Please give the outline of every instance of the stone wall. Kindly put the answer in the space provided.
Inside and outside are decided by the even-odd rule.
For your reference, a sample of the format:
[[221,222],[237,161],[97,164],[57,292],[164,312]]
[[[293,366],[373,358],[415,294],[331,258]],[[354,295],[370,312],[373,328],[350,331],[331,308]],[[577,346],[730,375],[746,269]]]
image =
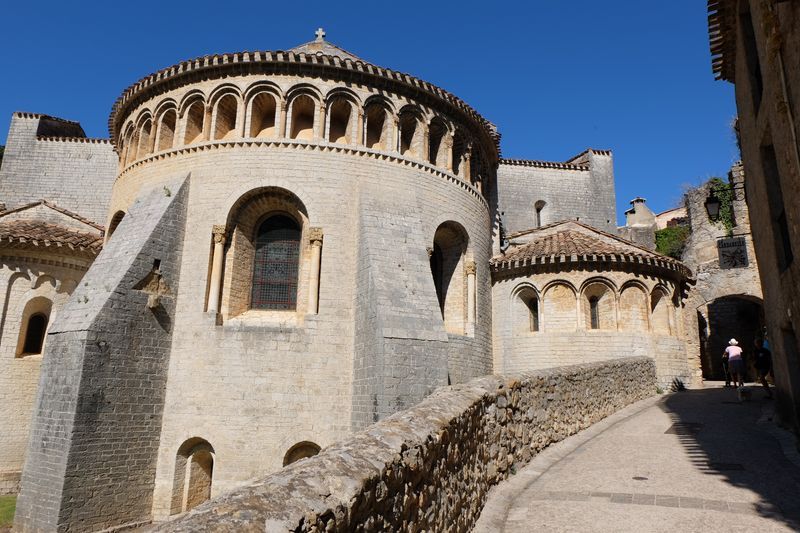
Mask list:
[[143,192],[49,329],[15,522],[17,531],[58,531],[93,530],[150,520],[150,515],[175,310],[175,301],[183,242],[188,178],[181,178],[161,187]]
[[[683,309],[680,304],[680,284],[673,280],[642,272],[606,269],[565,269],[553,272],[534,272],[524,276],[497,280],[493,285],[493,351],[495,372],[506,374],[634,356],[647,356],[655,361],[660,386],[667,388],[676,378],[688,384],[692,376],[687,360],[687,351],[683,328]],[[587,292],[598,284],[608,288],[598,312],[599,328],[591,330]],[[539,301],[539,322],[537,331],[532,331],[529,325],[530,312],[523,300],[528,292]],[[652,303],[655,294],[662,290],[668,292],[669,300],[663,301],[666,323],[659,327]]]
[[14,208],[43,198],[101,224],[105,222],[107,208],[118,162],[117,156],[108,140],[86,138],[79,124],[30,113],[13,113],[0,173],[0,200],[9,208]]
[[655,368],[648,358],[631,358],[622,360],[572,366],[507,377],[489,376],[460,385],[442,388],[416,406],[396,414],[339,443],[329,447],[315,457],[299,461],[278,472],[211,501],[172,522],[157,525],[154,530],[180,532],[213,530],[318,531],[469,531],[479,516],[489,489],[529,461],[533,455],[550,445],[655,392]]
[[505,232],[509,234],[537,227],[536,220],[536,202],[544,202],[540,217],[541,225],[566,220],[576,220],[607,232],[616,233],[616,201],[612,152],[589,150],[576,159],[566,163],[557,163],[521,160],[502,160],[497,172],[497,183],[498,210],[504,213]]
[[52,305],[48,317],[51,324],[88,267],[89,259],[62,257],[48,251],[4,249],[0,254],[0,428],[4,428],[0,434],[0,494],[17,491],[28,442],[30,423],[37,391],[42,354],[22,356],[23,330],[26,320],[26,309],[33,302],[46,302]]
[[[731,234],[744,238],[747,260],[747,264],[731,268],[720,268],[717,241],[728,234],[723,224],[709,219],[704,203],[710,192],[710,185],[706,183],[687,192],[685,202],[691,229],[681,260],[695,273],[696,282],[688,292],[684,314],[688,359],[696,384],[702,379],[722,379],[721,354],[731,337],[736,337],[745,351],[746,358],[752,353],[754,337],[759,335],[763,321],[757,312],[754,320],[749,317],[754,314],[746,310],[753,306],[762,306],[762,295],[759,274],[759,268],[750,231],[750,216],[744,193],[745,177],[741,164],[735,164],[729,172],[728,181],[735,187],[732,205],[735,224]],[[728,316],[724,312],[719,316],[713,316],[726,307],[737,307],[742,313],[733,308]]]
[[739,2],[729,0],[719,3],[727,15],[723,30],[725,41],[712,34],[714,46],[731,44],[723,60],[715,63],[724,67],[723,78],[735,82],[741,150],[746,176],[747,202],[750,208],[753,238],[760,271],[765,305],[765,320],[773,353],[773,370],[777,392],[777,412],[790,424],[800,429],[800,286],[800,187],[800,145],[798,141],[796,123],[800,113],[800,41],[800,5],[796,2],[771,2],[761,1]]

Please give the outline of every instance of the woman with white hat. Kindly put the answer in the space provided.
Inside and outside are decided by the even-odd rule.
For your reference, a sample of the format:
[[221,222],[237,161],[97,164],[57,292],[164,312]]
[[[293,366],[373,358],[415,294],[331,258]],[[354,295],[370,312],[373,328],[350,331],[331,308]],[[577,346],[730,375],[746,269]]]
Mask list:
[[734,338],[729,340],[729,345],[724,352],[723,357],[727,356],[729,368],[735,386],[737,383],[739,387],[745,386],[744,385],[743,381],[745,369],[744,361],[742,355],[742,350],[738,345],[738,341]]

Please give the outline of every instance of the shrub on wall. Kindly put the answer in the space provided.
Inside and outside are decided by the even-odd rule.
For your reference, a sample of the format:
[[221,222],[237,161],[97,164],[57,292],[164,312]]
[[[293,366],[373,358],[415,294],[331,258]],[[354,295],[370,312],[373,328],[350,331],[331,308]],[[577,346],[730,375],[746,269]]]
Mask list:
[[682,256],[690,230],[689,226],[683,225],[676,225],[655,231],[656,250],[658,253],[680,260]]
[[733,209],[733,196],[734,192],[731,184],[717,177],[709,179],[708,185],[709,191],[720,200],[720,208],[717,223],[721,223],[725,228],[728,235],[731,235],[735,224]]

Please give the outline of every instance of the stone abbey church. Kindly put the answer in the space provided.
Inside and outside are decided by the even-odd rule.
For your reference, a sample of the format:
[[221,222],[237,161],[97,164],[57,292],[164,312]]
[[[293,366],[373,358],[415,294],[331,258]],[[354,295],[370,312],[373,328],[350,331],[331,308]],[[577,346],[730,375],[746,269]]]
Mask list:
[[683,264],[617,237],[612,153],[589,148],[565,162],[502,159],[497,128],[454,94],[412,76],[370,64],[324,40],[321,31],[315,40],[289,50],[212,55],[180,63],[140,79],[119,97],[111,110],[108,139],[87,138],[79,123],[33,113],[13,113],[0,178],[0,490],[19,494],[15,527],[22,531],[98,530],[167,519],[247,481],[279,469],[424,398],[436,388],[482,376],[634,355],[654,357],[661,384],[698,379],[699,360],[687,340],[684,306],[691,273]]

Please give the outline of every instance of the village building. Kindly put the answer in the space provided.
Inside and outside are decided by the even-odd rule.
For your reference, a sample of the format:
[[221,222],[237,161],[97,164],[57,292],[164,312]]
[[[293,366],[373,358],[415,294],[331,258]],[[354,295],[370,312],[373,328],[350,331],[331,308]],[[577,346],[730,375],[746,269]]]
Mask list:
[[738,113],[737,129],[746,179],[744,191],[749,209],[755,253],[759,265],[768,342],[773,354],[773,368],[777,393],[778,412],[786,423],[800,429],[800,345],[797,340],[800,329],[800,263],[797,258],[800,253],[800,153],[796,121],[800,113],[800,29],[796,23],[800,18],[800,6],[796,1],[708,0],[709,32],[713,70],[717,78],[734,83]]

